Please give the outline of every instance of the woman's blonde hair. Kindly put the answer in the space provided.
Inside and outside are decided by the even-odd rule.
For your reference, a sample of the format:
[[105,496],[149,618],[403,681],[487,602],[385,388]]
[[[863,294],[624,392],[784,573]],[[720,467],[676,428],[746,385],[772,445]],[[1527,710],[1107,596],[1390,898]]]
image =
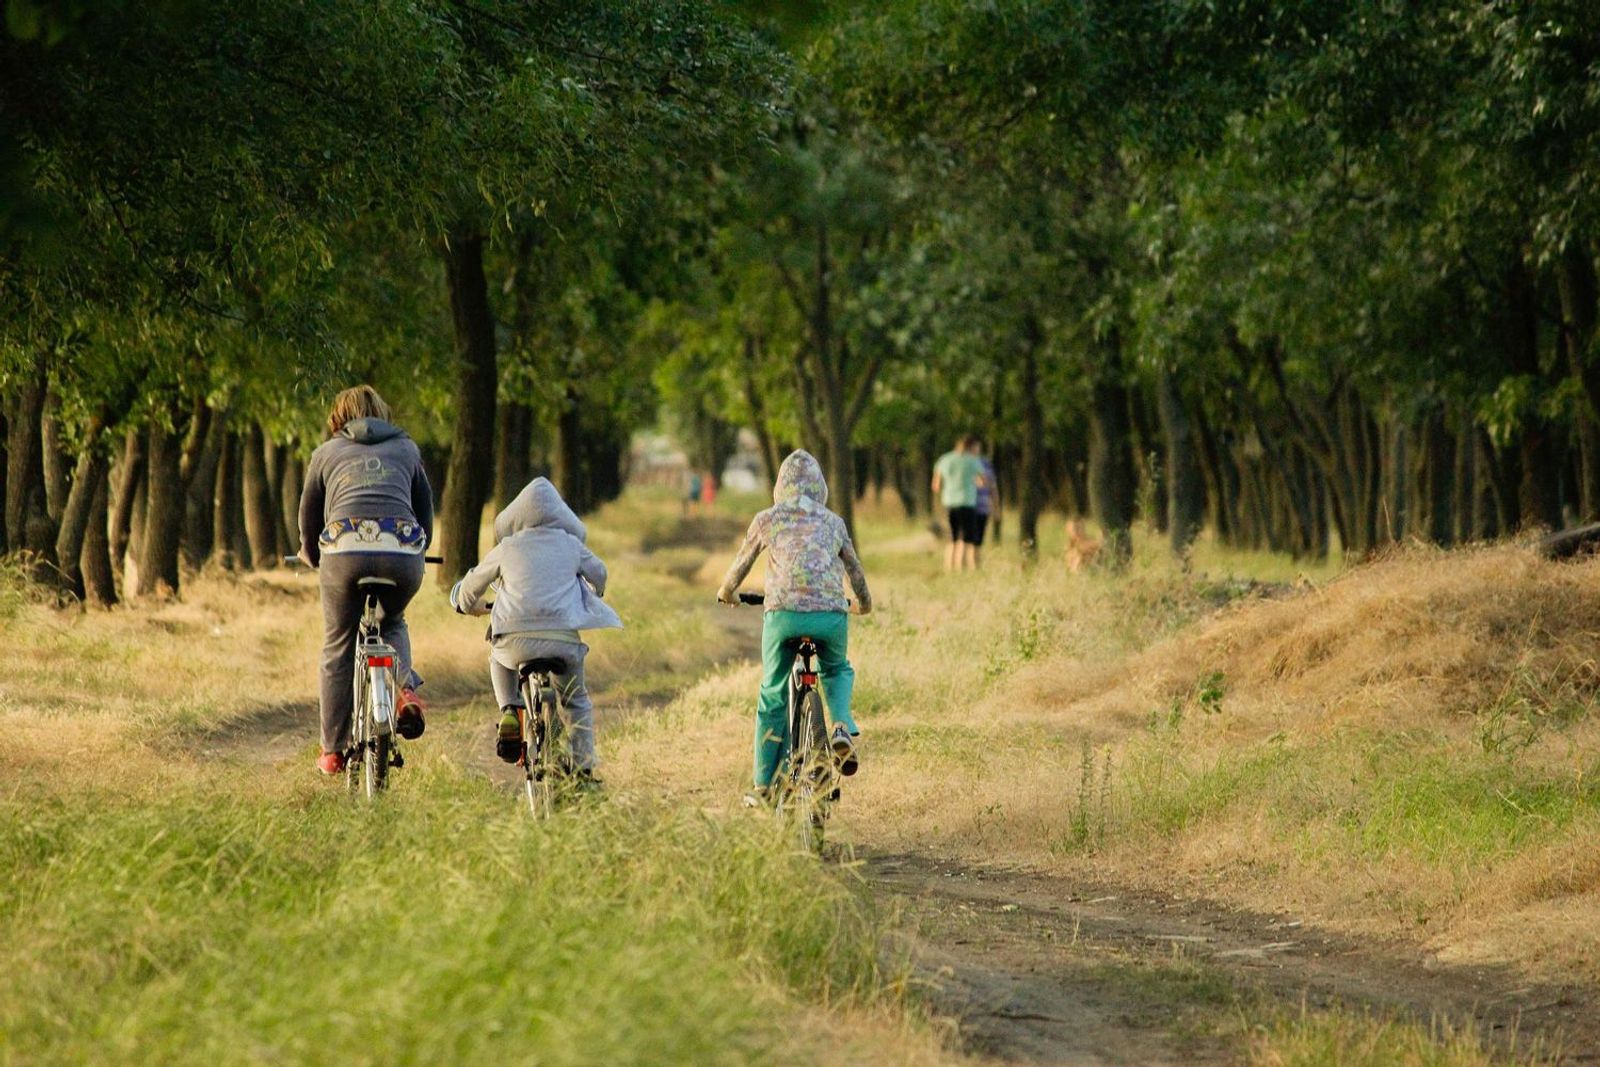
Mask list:
[[347,423],[357,418],[375,418],[390,422],[391,414],[389,406],[374,388],[364,383],[340,392],[334,399],[327,421],[328,437],[337,436]]

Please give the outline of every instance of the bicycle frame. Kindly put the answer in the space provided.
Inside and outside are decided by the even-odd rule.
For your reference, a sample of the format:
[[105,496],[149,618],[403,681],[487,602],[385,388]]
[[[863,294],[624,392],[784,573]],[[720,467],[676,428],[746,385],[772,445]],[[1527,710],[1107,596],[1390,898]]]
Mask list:
[[[820,848],[823,824],[829,815],[831,803],[838,799],[838,774],[827,738],[827,721],[816,664],[818,648],[814,638],[802,637],[798,643],[788,689],[788,742],[785,795],[780,801],[780,808],[791,808],[806,846],[813,850]],[[813,708],[822,721],[808,722],[808,695],[817,694]]]

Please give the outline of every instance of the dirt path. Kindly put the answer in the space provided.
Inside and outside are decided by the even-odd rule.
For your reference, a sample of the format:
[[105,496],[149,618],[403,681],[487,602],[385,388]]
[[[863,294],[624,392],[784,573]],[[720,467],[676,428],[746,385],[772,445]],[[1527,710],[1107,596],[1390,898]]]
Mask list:
[[1534,1037],[1561,1051],[1563,1064],[1600,1064],[1600,1017],[1591,989],[1529,984],[1509,968],[1442,965],[1414,945],[1362,942],[1278,918],[1234,910],[1210,902],[1172,898],[1072,882],[1025,871],[972,867],[911,854],[869,856],[863,872],[872,886],[905,909],[907,947],[937,1009],[954,1017],[970,1050],[1008,1062],[1085,1065],[1218,1063],[1231,1061],[1238,1051],[1206,1025],[1208,1019],[1272,1004],[1289,1009],[1341,1006],[1419,1021],[1470,1022],[1497,1045],[1527,1049]]

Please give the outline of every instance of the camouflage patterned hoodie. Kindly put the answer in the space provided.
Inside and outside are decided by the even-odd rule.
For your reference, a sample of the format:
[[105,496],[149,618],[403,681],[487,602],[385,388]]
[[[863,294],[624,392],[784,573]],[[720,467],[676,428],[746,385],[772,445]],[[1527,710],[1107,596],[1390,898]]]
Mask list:
[[805,612],[844,612],[848,607],[843,585],[847,576],[862,614],[870,612],[872,603],[864,572],[843,520],[825,507],[829,491],[817,460],[805,450],[791,452],[779,468],[773,493],[775,505],[754,517],[742,546],[719,589],[719,598],[731,601],[763,548],[769,551],[765,589],[765,609]]

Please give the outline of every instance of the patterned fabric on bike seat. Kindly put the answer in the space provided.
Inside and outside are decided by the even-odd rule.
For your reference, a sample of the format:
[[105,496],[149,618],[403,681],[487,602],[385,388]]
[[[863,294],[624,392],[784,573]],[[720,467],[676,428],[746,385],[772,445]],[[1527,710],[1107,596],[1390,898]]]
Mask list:
[[519,675],[525,679],[528,675],[545,673],[558,674],[564,673],[566,666],[565,661],[555,658],[537,658],[523,663],[519,665]]
[[394,580],[386,578],[371,576],[359,578],[356,583],[358,588],[394,588],[398,585]]

